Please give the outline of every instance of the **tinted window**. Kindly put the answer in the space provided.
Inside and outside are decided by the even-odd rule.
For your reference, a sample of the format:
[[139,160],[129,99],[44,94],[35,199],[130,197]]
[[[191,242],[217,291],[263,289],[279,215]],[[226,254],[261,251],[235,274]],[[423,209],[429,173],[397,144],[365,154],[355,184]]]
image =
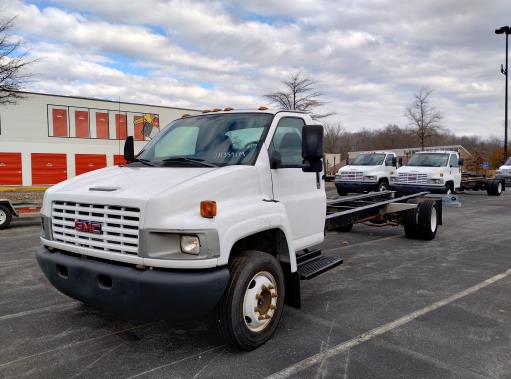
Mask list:
[[450,161],[450,165],[453,167],[457,167],[459,166],[459,162],[458,158],[455,154],[451,154]]
[[302,118],[287,117],[280,120],[272,140],[269,151],[270,157],[273,151],[277,151],[281,155],[282,163],[280,167],[302,167],[302,163],[303,159],[302,154],[302,130],[305,123]]
[[383,164],[385,158],[385,154],[376,153],[373,153],[369,154],[361,154],[357,156],[351,164],[354,165],[359,165],[370,166],[379,165]]
[[412,156],[407,165],[410,166],[434,167],[438,167],[447,166],[448,161],[449,157],[449,154],[439,153],[417,153]]
[[386,166],[393,166],[393,160],[394,156],[392,155],[388,155],[385,162]]

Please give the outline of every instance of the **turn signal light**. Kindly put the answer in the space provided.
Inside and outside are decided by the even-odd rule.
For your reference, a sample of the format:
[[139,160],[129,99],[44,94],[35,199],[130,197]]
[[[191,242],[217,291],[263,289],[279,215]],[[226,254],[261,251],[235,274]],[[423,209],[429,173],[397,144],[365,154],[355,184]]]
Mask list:
[[257,109],[262,111],[264,110],[267,110],[268,108],[264,106],[261,106]]
[[201,201],[200,206],[200,208],[201,216],[205,218],[212,218],[216,216],[217,212],[217,206],[215,201]]

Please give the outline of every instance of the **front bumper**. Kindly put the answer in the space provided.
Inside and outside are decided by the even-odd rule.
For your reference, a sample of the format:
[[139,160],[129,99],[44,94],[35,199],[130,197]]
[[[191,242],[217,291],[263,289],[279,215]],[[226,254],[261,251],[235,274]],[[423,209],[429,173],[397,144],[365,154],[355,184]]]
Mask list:
[[341,181],[336,181],[335,184],[336,187],[339,192],[351,193],[353,192],[355,193],[369,191],[374,191],[378,189],[378,182],[363,182]]
[[149,270],[141,271],[130,265],[122,265],[78,257],[56,252],[51,252],[45,248],[41,248],[36,255],[38,263],[47,278],[53,286],[66,295],[99,309],[132,317],[151,318],[187,318],[203,316],[212,310],[223,295],[229,279],[229,271],[226,267],[204,270]]
[[433,194],[444,194],[446,191],[446,187],[443,185],[422,185],[391,183],[390,185],[390,189],[399,193],[404,194],[410,194],[427,191]]

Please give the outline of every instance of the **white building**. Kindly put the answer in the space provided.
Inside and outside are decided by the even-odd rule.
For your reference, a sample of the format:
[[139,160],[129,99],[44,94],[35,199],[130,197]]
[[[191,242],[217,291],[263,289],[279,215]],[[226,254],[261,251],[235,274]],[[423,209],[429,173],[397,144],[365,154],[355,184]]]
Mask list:
[[135,137],[135,151],[139,151],[146,142],[142,129],[145,125],[147,130],[153,129],[153,134],[173,120],[180,117],[185,113],[196,114],[196,110],[86,98],[32,93],[26,92],[16,105],[0,106],[0,185],[29,186],[50,185],[85,172],[122,162],[123,147],[126,136],[130,135]]

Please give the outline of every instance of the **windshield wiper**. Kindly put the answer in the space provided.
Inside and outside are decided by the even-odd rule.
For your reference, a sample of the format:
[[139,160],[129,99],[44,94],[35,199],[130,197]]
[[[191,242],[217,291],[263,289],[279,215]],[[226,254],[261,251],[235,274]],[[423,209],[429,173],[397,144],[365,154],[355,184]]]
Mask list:
[[147,166],[154,167],[155,165],[149,160],[141,158],[136,158],[133,160],[134,161],[129,163],[133,163],[138,162],[143,164]]
[[217,167],[219,166],[213,163],[204,161],[204,160],[199,158],[179,157],[173,157],[171,158],[167,158],[162,161],[166,163],[171,162],[185,162],[194,164],[199,166],[206,167]]

